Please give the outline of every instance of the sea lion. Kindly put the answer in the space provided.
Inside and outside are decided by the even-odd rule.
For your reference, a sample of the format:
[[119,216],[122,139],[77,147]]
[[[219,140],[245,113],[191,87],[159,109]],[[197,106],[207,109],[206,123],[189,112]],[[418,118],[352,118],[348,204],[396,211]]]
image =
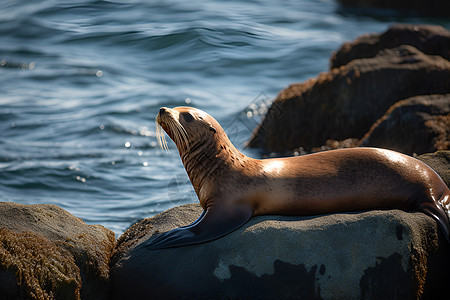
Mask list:
[[200,217],[192,224],[163,233],[146,242],[146,248],[157,249],[200,243],[216,239],[229,233],[245,224],[252,216],[273,214],[286,215],[310,215],[379,209],[396,209],[421,211],[435,219],[450,243],[449,215],[450,203],[450,191],[440,177],[423,162],[397,152],[375,148],[356,148],[335,150],[295,157],[264,159],[254,159],[244,155],[235,148],[218,122],[205,112],[191,107],[177,107],[173,109],[162,107],[156,119],[158,140],[163,149],[167,147],[162,128],[176,144],[182,161],[204,211]]

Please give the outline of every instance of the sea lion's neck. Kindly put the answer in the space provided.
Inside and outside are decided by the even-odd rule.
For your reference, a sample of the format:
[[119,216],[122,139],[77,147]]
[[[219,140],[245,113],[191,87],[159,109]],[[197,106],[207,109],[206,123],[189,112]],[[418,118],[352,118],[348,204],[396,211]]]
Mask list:
[[229,140],[213,140],[205,139],[189,145],[188,149],[180,154],[183,164],[196,192],[198,195],[199,190],[212,174],[220,171],[221,170],[228,169],[243,168],[243,161],[252,160],[251,158],[247,157],[237,150]]

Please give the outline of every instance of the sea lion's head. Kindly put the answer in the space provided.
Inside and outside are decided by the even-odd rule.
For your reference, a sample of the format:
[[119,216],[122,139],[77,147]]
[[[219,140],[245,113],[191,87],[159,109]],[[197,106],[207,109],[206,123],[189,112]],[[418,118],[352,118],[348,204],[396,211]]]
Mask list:
[[226,135],[218,122],[208,114],[198,109],[190,107],[176,107],[172,109],[164,107],[161,107],[156,118],[157,127],[157,136],[159,144],[163,149],[167,150],[167,144],[161,129],[162,128],[175,143],[180,153],[180,154],[190,150],[196,144],[201,143],[206,145],[208,144],[215,143],[218,135]]

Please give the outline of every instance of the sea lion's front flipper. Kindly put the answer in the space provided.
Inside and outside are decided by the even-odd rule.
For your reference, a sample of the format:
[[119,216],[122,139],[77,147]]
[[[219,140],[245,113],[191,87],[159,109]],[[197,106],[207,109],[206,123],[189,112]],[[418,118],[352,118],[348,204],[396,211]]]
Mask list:
[[184,226],[180,226],[179,228],[189,228],[194,226],[200,222],[203,218],[206,212],[207,211],[203,210],[200,216],[192,223],[188,225]]
[[251,217],[253,213],[251,209],[248,207],[236,205],[217,205],[209,208],[202,215],[199,219],[190,225],[174,229],[170,231],[160,234],[155,238],[147,242],[145,246],[148,249],[158,249],[181,246],[200,243],[213,240],[221,237],[237,229],[246,223]]

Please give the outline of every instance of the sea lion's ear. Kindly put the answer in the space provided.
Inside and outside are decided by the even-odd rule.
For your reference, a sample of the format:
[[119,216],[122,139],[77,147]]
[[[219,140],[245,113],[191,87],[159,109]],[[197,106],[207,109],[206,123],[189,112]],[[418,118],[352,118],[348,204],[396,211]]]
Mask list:
[[210,126],[209,130],[214,132],[215,133],[216,133],[216,129],[214,127]]

